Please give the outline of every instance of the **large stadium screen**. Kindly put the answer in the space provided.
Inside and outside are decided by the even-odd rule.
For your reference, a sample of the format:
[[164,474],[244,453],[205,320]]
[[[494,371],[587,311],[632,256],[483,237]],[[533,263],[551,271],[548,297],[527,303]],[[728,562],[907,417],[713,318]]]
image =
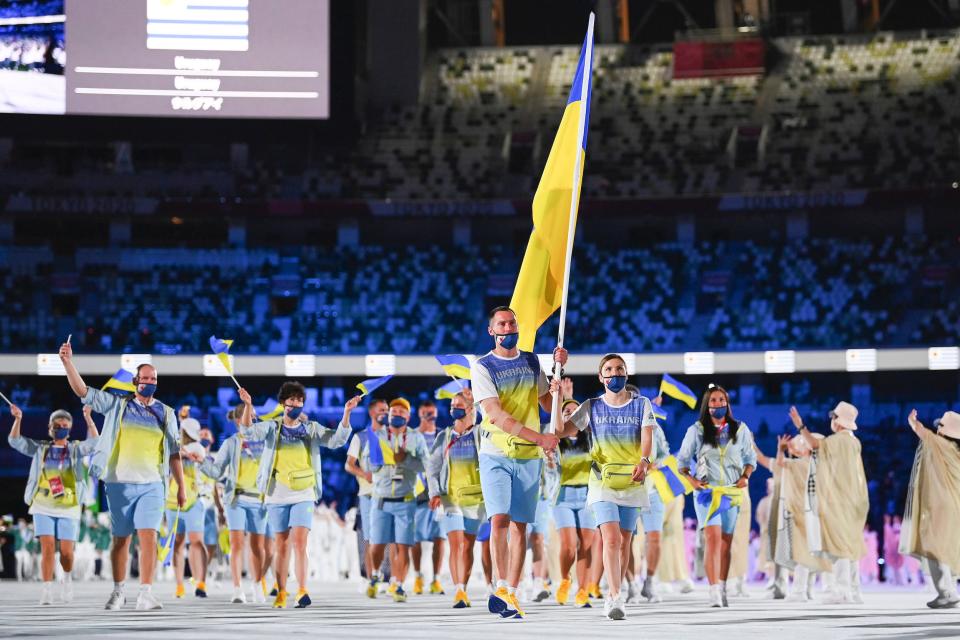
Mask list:
[[328,118],[330,114],[329,23],[329,0],[0,0],[0,113],[269,118]]

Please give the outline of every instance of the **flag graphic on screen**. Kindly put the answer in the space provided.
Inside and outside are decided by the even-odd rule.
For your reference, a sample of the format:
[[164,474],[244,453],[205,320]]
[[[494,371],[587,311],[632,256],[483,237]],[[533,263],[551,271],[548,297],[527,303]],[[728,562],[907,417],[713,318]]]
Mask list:
[[169,50],[240,51],[248,51],[249,21],[249,0],[147,0],[147,48]]

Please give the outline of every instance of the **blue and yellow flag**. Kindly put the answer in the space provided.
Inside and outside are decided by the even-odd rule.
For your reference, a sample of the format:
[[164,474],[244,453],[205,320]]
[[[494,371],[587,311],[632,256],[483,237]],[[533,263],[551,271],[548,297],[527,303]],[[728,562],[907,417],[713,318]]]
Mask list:
[[233,345],[234,340],[219,339],[214,336],[210,336],[209,341],[211,349],[221,362],[228,373],[233,374],[228,353],[229,349]]
[[361,391],[361,395],[364,396],[371,393],[388,382],[393,376],[392,374],[383,377],[365,380],[357,384],[356,388]]
[[173,523],[167,522],[166,527],[166,531],[161,530],[160,537],[157,542],[157,550],[158,560],[162,566],[170,566],[173,559],[172,551],[180,517],[180,511],[178,508]]
[[653,480],[655,486],[664,504],[667,504],[676,497],[693,492],[693,485],[683,476],[679,472],[677,466],[677,461],[674,456],[670,456],[652,472],[651,471],[650,476]]
[[690,409],[694,409],[697,401],[696,397],[691,389],[668,374],[664,373],[660,385],[660,393],[684,402]]
[[470,384],[467,380],[453,380],[436,389],[435,394],[435,399],[440,400],[449,399],[453,399],[456,394],[466,388],[469,388]]
[[471,378],[470,364],[468,359],[462,355],[439,355],[435,357],[440,364],[446,374],[454,378],[469,379]]
[[366,431],[367,442],[369,453],[370,464],[377,467],[395,464],[394,452],[388,443],[380,439],[371,426],[369,426]]
[[539,327],[561,306],[567,261],[567,246],[570,232],[575,226],[579,203],[586,149],[591,95],[593,49],[593,14],[591,14],[587,35],[583,44],[577,68],[563,116],[544,168],[533,202],[533,227],[518,275],[510,306],[516,313],[519,326],[519,349],[532,352]]
[[275,407],[270,411],[256,417],[261,421],[273,420],[283,414],[284,407],[281,403],[277,402]]
[[696,499],[701,506],[708,506],[707,521],[718,515],[721,515],[731,508],[741,506],[743,497],[743,490],[737,487],[729,486],[708,486],[706,490],[697,494]]
[[136,386],[132,383],[133,373],[125,369],[121,368],[116,374],[108,380],[102,388],[102,390],[111,392],[117,395],[123,395],[136,392]]
[[661,406],[656,405],[655,403],[651,403],[652,409],[653,414],[656,419],[662,421],[667,421],[669,417],[668,411]]

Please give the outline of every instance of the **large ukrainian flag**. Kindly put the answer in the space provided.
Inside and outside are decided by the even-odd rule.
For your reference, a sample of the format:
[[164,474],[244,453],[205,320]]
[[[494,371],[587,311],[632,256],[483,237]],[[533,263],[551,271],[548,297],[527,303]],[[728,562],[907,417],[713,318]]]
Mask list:
[[568,237],[576,222],[586,148],[592,78],[593,40],[593,14],[592,14],[565,110],[533,201],[533,228],[519,273],[510,305],[517,315],[520,335],[519,348],[526,351],[533,351],[537,330],[561,305],[565,277]]

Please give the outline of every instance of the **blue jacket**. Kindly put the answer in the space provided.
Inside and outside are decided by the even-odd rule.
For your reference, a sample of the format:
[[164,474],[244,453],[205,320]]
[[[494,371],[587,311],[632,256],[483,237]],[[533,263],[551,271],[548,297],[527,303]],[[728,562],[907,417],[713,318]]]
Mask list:
[[698,420],[694,425],[689,426],[677,457],[678,469],[691,469],[692,461],[696,457],[696,468],[693,475],[700,480],[716,486],[729,486],[735,484],[741,475],[745,466],[750,465],[756,469],[757,461],[752,433],[743,421],[738,423],[736,444],[732,440],[724,447],[715,447],[704,443],[703,427]]
[[[42,465],[47,451],[53,443],[49,441],[39,441],[21,436],[15,438],[11,435],[7,439],[12,448],[21,453],[32,458],[28,479],[24,495],[24,500],[27,505],[31,505],[37,490]],[[67,446],[72,467],[76,475],[77,500],[79,505],[85,504],[88,488],[92,485],[86,481],[85,474],[81,471],[87,467],[83,463],[82,458],[92,453],[100,438],[96,437],[76,442],[68,441]]]
[[[120,425],[127,403],[135,400],[133,394],[123,397],[88,386],[86,395],[82,398],[83,404],[91,406],[93,410],[105,416],[104,423],[94,450],[90,468],[91,475],[97,478],[102,478],[106,470],[111,455],[115,447],[120,430]],[[175,413],[172,408],[155,400],[163,409],[165,420],[161,467],[163,476],[164,501],[168,487],[170,474],[169,457],[180,450],[179,427]]]
[[223,504],[229,506],[234,504],[237,480],[240,466],[241,445],[239,433],[226,439],[214,456],[208,455],[200,466],[201,472],[210,477],[223,483]]
[[[341,421],[336,430],[328,428],[314,421],[305,423],[312,468],[315,473],[315,485],[316,501],[322,496],[322,471],[320,447],[325,447],[333,449],[343,446],[348,440],[352,430],[349,421]],[[257,477],[257,486],[261,493],[266,496],[275,465],[278,436],[283,420],[282,416],[273,420],[258,422],[248,427],[239,427],[243,437],[253,440],[264,440],[264,446]],[[234,445],[238,453],[240,448]]]

